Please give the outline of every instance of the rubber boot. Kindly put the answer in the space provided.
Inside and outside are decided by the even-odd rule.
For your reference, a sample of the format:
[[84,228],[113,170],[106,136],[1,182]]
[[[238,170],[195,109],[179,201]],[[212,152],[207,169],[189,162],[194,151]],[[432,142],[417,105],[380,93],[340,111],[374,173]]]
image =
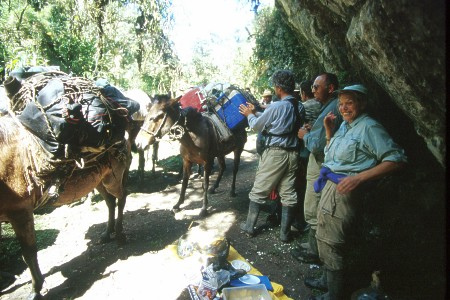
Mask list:
[[241,224],[240,229],[249,236],[251,237],[255,236],[255,231],[254,227],[255,227],[260,210],[260,204],[256,203],[257,202],[250,201],[248,213],[246,223]]
[[295,207],[293,206],[284,206],[283,204],[282,209],[281,227],[280,230],[280,240],[285,243],[289,243],[291,240],[291,235],[290,237],[291,230],[291,226],[294,219]]
[[329,299],[332,300],[342,300],[343,298],[342,294],[343,288],[343,272],[342,270],[334,271],[327,270],[327,280]]

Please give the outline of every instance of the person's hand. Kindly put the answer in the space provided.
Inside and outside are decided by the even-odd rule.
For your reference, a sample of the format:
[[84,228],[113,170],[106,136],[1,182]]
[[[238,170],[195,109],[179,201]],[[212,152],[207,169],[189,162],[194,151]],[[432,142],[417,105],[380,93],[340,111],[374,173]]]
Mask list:
[[247,117],[251,114],[254,114],[255,108],[253,104],[247,102],[247,105],[241,104],[239,107],[239,112],[243,115]]
[[331,112],[330,112],[325,116],[324,121],[324,125],[325,129],[332,131],[334,129],[336,116]]
[[303,139],[306,134],[310,132],[309,131],[306,127],[301,127],[303,128],[300,128],[297,135],[299,139]]
[[336,188],[339,193],[342,194],[346,194],[352,191],[360,185],[363,181],[356,175],[354,176],[348,176],[344,178],[341,179]]

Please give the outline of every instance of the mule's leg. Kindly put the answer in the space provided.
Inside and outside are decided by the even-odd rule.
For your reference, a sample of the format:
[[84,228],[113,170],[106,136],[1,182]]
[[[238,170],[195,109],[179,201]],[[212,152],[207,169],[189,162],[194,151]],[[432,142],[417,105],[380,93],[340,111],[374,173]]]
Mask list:
[[187,159],[183,159],[183,175],[182,186],[179,199],[175,206],[173,206],[173,210],[174,212],[178,212],[180,208],[180,205],[184,202],[185,198],[185,195],[189,179],[190,176],[192,163],[191,162],[186,160]]
[[115,230],[115,215],[116,197],[110,194],[102,184],[99,184],[96,189],[97,189],[104,199],[108,208],[108,219],[107,226],[104,232],[101,234],[100,239],[101,242],[104,243],[111,241],[111,235]]
[[123,232],[123,214],[126,201],[127,194],[126,185],[128,178],[129,169],[129,165],[128,164],[128,168],[125,169],[122,179],[117,197],[117,205],[118,211],[117,218],[115,226],[116,240],[118,244],[125,244],[126,242],[126,236]]
[[145,162],[144,150],[142,149],[138,149],[140,150],[137,150],[139,156],[138,171],[138,176],[141,184],[142,184],[144,180]]
[[158,154],[159,146],[159,142],[155,142],[153,145],[152,158],[152,173],[155,174],[155,170],[156,164],[158,160]]
[[44,279],[39,267],[37,257],[37,251],[33,211],[22,211],[16,213],[10,217],[10,222],[14,230],[21,247],[23,257],[30,270],[32,278],[32,291],[28,298],[29,299],[39,299],[41,290],[43,285]]
[[212,167],[212,165],[214,158],[211,160],[206,162],[204,168],[204,173],[203,192],[203,204],[199,216],[203,218],[207,215],[208,197],[209,177],[211,173]]
[[[217,157],[218,162],[219,166],[219,172],[216,180],[214,184],[209,191],[209,192],[213,194],[218,187],[222,177],[225,170],[226,169],[225,158],[224,156],[220,157]],[[212,169],[212,162],[210,168]],[[206,173],[205,176],[206,178]],[[206,167],[205,168],[206,170]],[[211,173],[211,170],[210,171]]]
[[123,231],[123,213],[126,202],[126,194],[124,193],[123,197],[119,197],[117,202],[118,212],[117,218],[115,226],[116,240],[118,244],[125,244],[126,242],[126,236]]
[[232,197],[236,197],[237,195],[235,192],[236,177],[239,169],[241,153],[242,153],[243,149],[238,149],[234,150],[234,159],[233,172],[232,183],[230,192],[230,196]]

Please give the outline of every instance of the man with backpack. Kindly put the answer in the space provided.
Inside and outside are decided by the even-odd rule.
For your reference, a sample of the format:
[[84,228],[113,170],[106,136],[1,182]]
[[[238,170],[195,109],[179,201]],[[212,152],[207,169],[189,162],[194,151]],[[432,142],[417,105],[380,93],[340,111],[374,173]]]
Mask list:
[[259,116],[255,116],[255,107],[251,104],[243,105],[239,107],[240,112],[247,117],[249,126],[256,131],[263,132],[266,136],[265,148],[261,156],[253,187],[249,195],[250,201],[246,223],[241,225],[241,230],[251,237],[255,235],[255,227],[260,210],[260,206],[265,203],[271,191],[276,187],[280,195],[282,206],[282,216],[280,234],[280,240],[284,242],[290,242],[290,229],[294,217],[297,198],[294,186],[300,142],[297,136],[297,132],[304,122],[304,108],[293,95],[295,84],[294,74],[287,70],[278,70],[271,76],[276,96],[281,100],[272,104]]

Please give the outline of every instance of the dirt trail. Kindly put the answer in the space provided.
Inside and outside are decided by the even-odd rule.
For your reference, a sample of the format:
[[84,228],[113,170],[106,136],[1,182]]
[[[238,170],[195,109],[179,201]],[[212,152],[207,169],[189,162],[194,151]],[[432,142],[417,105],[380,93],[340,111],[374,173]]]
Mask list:
[[[173,244],[192,226],[201,225],[205,232],[224,233],[238,252],[272,280],[283,285],[287,294],[294,299],[307,299],[310,291],[302,285],[304,275],[317,273],[317,270],[310,270],[308,265],[301,265],[290,257],[289,250],[293,246],[282,244],[278,239],[278,228],[266,231],[254,238],[250,239],[239,233],[239,223],[245,220],[248,204],[248,195],[253,182],[257,165],[257,156],[255,152],[255,134],[250,134],[242,158],[236,186],[237,197],[231,198],[228,193],[231,179],[232,155],[226,156],[227,169],[217,193],[210,196],[209,215],[204,219],[197,218],[201,205],[201,179],[191,180],[187,192],[187,199],[180,212],[174,215],[170,209],[178,199],[181,186],[176,173],[164,172],[158,167],[155,175],[151,174],[151,159],[146,166],[146,176],[144,185],[140,186],[136,177],[137,157],[133,160],[128,188],[130,193],[125,207],[124,228],[127,238],[127,244],[119,247],[115,242],[99,244],[99,235],[106,226],[107,208],[97,195],[88,197],[85,201],[47,211],[36,212],[37,236],[48,235],[51,241],[38,253],[41,270],[46,277],[44,299],[190,299],[185,289],[190,279],[198,274],[199,262],[196,258],[181,260],[166,246]],[[1,293],[0,299],[25,299],[31,289],[29,272],[23,262],[11,264],[0,261],[3,270],[19,275],[17,279]],[[179,146],[177,142],[162,141],[159,150],[160,159],[170,158],[178,153]],[[260,224],[264,222],[267,213],[263,212],[258,220]],[[215,180],[216,172],[211,179]]]

